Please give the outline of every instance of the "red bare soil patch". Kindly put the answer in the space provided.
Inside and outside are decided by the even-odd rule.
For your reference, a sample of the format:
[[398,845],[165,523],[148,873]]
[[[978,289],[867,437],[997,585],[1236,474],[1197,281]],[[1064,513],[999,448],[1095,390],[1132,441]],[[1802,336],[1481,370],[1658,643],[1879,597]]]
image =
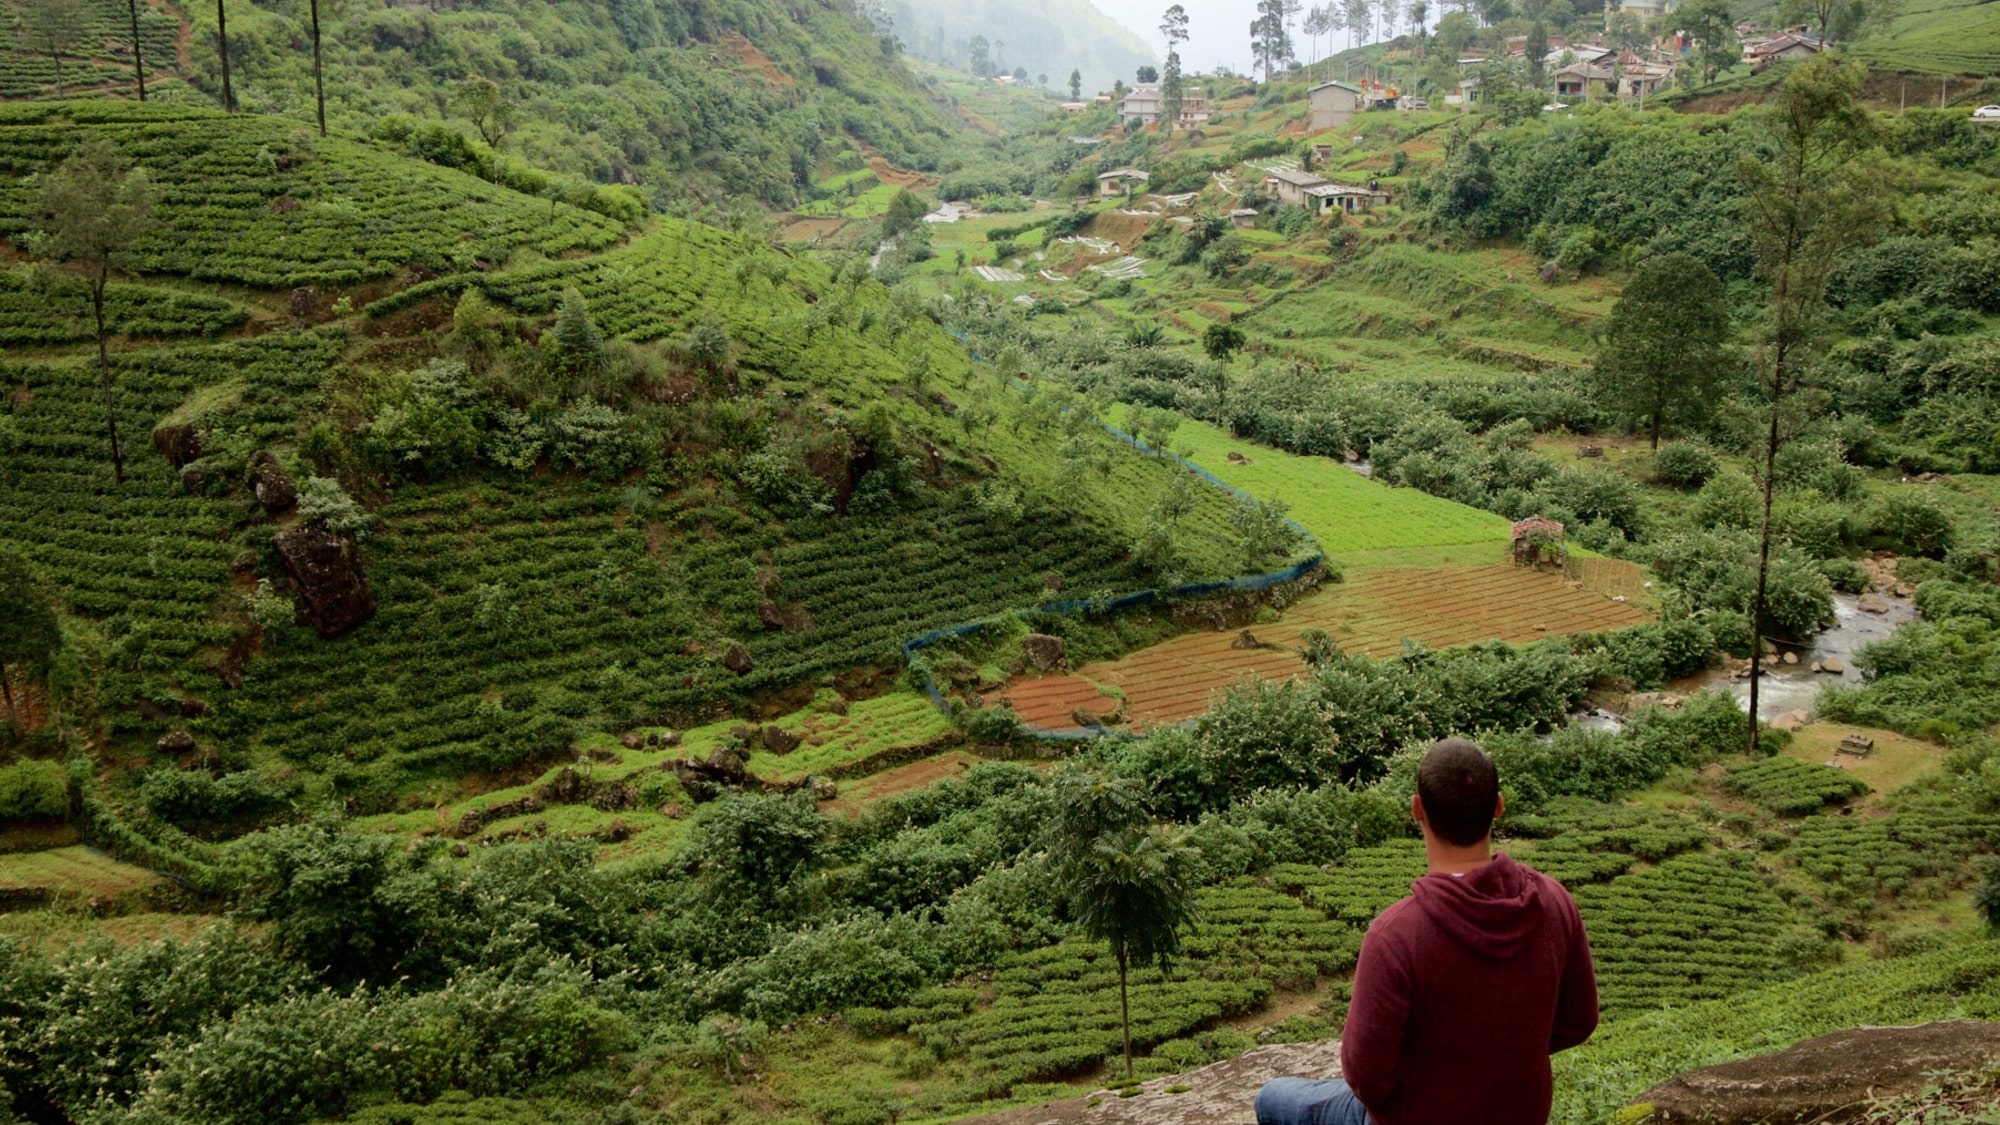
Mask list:
[[795,85],[794,79],[775,66],[774,62],[750,41],[738,32],[728,31],[720,36],[718,43],[740,61],[748,70],[776,86],[787,87]]
[[1102,692],[1098,685],[1076,675],[1060,675],[1015,680],[1009,683],[1003,695],[1004,702],[1030,724],[1051,729],[1075,728],[1079,726],[1072,714],[1080,708],[1102,716],[1116,710],[1118,701]]
[[926,186],[933,182],[932,178],[920,173],[897,167],[876,149],[855,137],[848,135],[848,140],[863,154],[869,171],[884,184],[907,188]]
[[857,818],[870,804],[901,793],[924,788],[943,780],[960,776],[971,766],[983,760],[977,755],[962,751],[952,751],[884,771],[842,785],[840,795],[827,805],[827,810]]
[[[1290,608],[1281,622],[1252,628],[1254,647],[1237,631],[1186,635],[1113,661],[1085,666],[1057,683],[1102,683],[1124,693],[1128,719],[1137,729],[1183,721],[1204,713],[1214,692],[1249,677],[1277,680],[1303,675],[1301,630],[1326,630],[1344,650],[1383,659],[1400,651],[1405,638],[1433,650],[1495,640],[1524,644],[1547,636],[1625,628],[1652,619],[1636,604],[1618,602],[1567,582],[1555,574],[1502,564],[1494,566],[1375,571],[1313,594]],[[1059,712],[1059,722],[1023,717],[1042,725],[1074,726],[1067,713],[1072,706]]]

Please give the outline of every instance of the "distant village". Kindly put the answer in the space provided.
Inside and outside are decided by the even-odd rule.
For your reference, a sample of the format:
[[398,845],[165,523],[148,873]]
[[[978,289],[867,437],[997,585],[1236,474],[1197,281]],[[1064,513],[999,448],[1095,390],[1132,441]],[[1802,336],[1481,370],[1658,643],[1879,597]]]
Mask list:
[[[1448,107],[1468,111],[1480,102],[1481,87],[1490,64],[1528,62],[1530,50],[1537,52],[1547,101],[1542,110],[1555,113],[1594,100],[1638,103],[1673,88],[1696,47],[1684,33],[1675,32],[1639,49],[1607,45],[1604,35],[1580,36],[1548,35],[1545,42],[1531,44],[1525,34],[1503,38],[1497,50],[1466,49],[1456,60],[1457,86],[1439,98],[1441,105],[1368,75],[1315,82],[1305,89],[1308,129],[1315,134],[1342,126],[1360,112],[1406,111]],[[1315,144],[1304,168],[1271,168],[1258,186],[1267,199],[1322,215],[1366,213],[1391,201],[1378,182],[1340,185],[1308,170],[1332,156],[1331,144]],[[1127,88],[1122,82],[1088,100],[1060,100],[1060,109],[1073,114],[1115,104],[1117,118],[1127,130],[1159,127],[1168,111],[1168,98],[1158,81],[1144,81]],[[1802,27],[1769,32],[1748,22],[1735,25],[1735,49],[1755,73],[1776,62],[1807,58],[1822,51],[1822,41]],[[1165,128],[1197,131],[1218,112],[1205,86],[1190,84],[1182,89],[1177,117]],[[1139,168],[1114,168],[1096,176],[1099,200],[1128,199],[1146,193],[1151,175]],[[1624,0],[1620,8],[1652,22],[1674,10],[1673,0]],[[1247,209],[1230,214],[1236,225],[1248,225],[1257,212]],[[1003,74],[991,79],[998,84],[1021,84],[1018,78]]]

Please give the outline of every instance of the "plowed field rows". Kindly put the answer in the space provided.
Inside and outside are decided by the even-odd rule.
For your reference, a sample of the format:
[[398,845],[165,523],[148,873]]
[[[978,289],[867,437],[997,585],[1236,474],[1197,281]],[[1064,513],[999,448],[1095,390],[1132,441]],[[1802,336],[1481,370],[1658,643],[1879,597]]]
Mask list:
[[1303,674],[1301,630],[1318,628],[1334,636],[1343,650],[1383,658],[1399,652],[1405,638],[1433,650],[1493,640],[1522,643],[1549,636],[1623,628],[1651,619],[1641,608],[1571,586],[1556,575],[1502,564],[1493,566],[1374,571],[1307,597],[1289,609],[1280,623],[1252,628],[1257,646],[1249,646],[1240,631],[1186,635],[1112,661],[1086,665],[1074,674],[1017,681],[1005,696],[1027,722],[1056,729],[1077,726],[1070,714],[1080,705],[1102,715],[1114,706],[1102,689],[1108,687],[1124,693],[1128,720],[1138,729],[1183,721],[1205,712],[1213,693],[1246,677],[1277,679]]

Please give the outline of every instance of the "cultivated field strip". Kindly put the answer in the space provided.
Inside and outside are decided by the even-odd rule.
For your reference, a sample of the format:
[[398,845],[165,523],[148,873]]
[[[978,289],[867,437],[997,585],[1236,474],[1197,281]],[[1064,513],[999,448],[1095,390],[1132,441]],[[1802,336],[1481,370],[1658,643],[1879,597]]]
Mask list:
[[1023,680],[1009,686],[1007,698],[1029,723],[1060,728],[1077,726],[1071,713],[1080,706],[1101,714],[1112,708],[1099,689],[1106,686],[1124,694],[1127,719],[1140,729],[1188,720],[1207,710],[1213,693],[1246,678],[1283,679],[1303,675],[1304,629],[1324,630],[1345,650],[1384,659],[1401,651],[1405,639],[1434,650],[1495,640],[1524,644],[1550,636],[1621,629],[1651,620],[1641,608],[1570,586],[1555,574],[1509,565],[1372,571],[1314,593],[1287,609],[1282,622],[1250,629],[1185,635],[1114,660],[1083,666],[1073,675]]

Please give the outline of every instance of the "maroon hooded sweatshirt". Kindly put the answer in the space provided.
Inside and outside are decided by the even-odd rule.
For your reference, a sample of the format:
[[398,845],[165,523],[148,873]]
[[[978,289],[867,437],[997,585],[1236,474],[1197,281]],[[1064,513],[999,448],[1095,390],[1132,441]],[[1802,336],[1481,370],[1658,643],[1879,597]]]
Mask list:
[[1499,853],[1487,864],[1465,875],[1429,874],[1412,884],[1413,894],[1378,915],[1363,941],[1341,1047],[1343,1076],[1377,1125],[1546,1125],[1553,1097],[1549,1055],[1586,1041],[1598,1022],[1597,992],[1590,949],[1574,900],[1558,882]]

